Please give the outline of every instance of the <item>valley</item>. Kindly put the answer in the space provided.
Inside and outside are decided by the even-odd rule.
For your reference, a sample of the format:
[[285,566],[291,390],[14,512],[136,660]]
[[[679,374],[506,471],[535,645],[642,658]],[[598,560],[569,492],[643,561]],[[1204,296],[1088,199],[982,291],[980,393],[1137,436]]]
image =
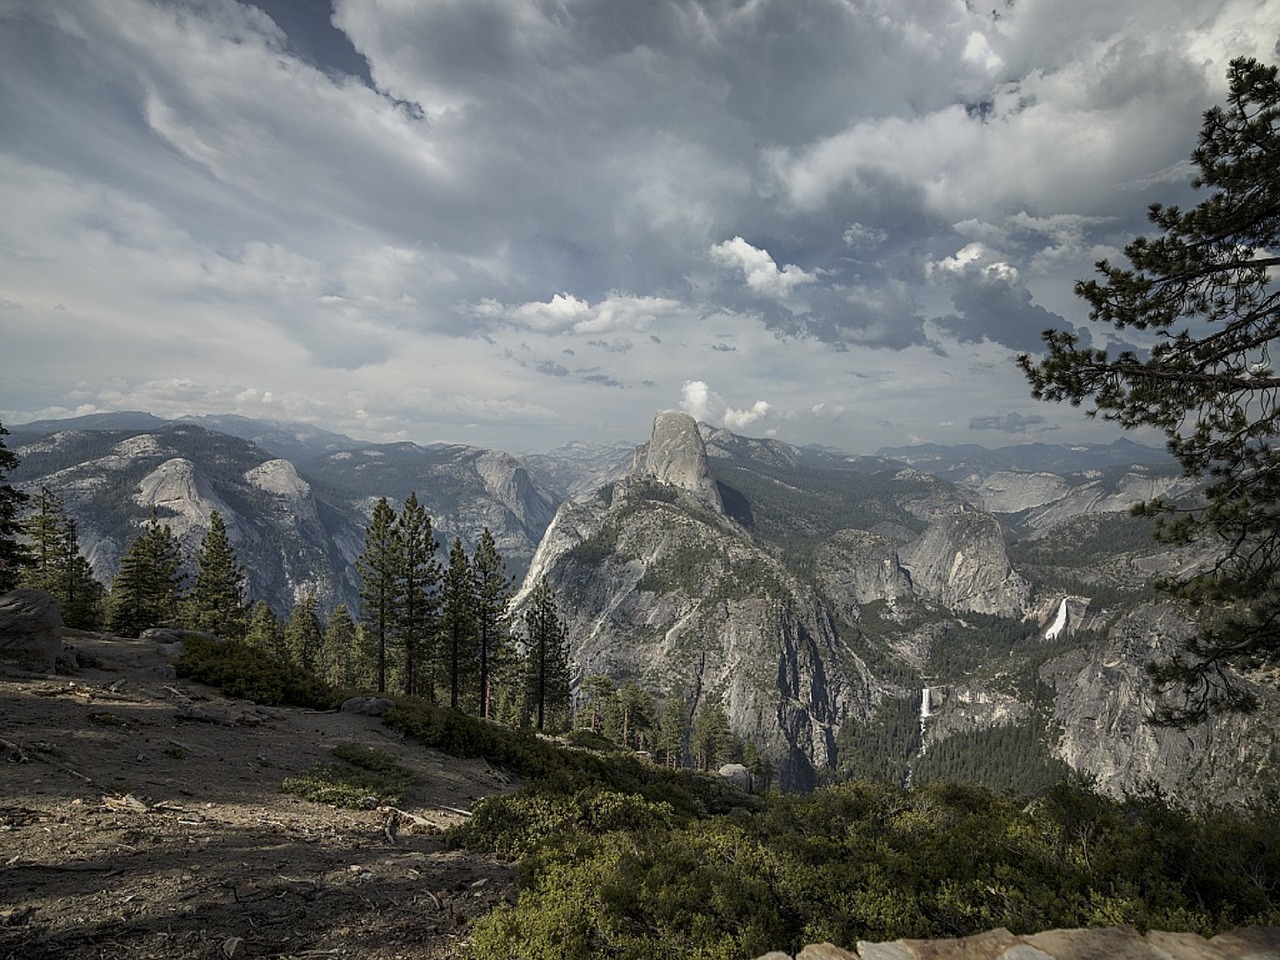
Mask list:
[[22,463],[13,480],[30,491],[46,485],[65,501],[98,578],[109,581],[127,538],[155,508],[190,551],[217,509],[247,573],[249,594],[284,615],[304,592],[316,596],[320,609],[360,609],[355,561],[372,504],[382,495],[397,503],[416,491],[442,544],[457,536],[468,546],[488,527],[513,576],[524,579],[513,612],[543,576],[557,593],[569,636],[575,688],[593,674],[635,684],[663,706],[693,714],[704,704],[724,711],[733,734],[763,754],[787,790],[868,774],[901,784],[957,776],[1028,794],[1071,774],[1093,778],[1113,796],[1153,783],[1173,798],[1245,803],[1275,783],[1277,735],[1272,687],[1254,685],[1267,709],[1180,732],[1145,724],[1154,703],[1144,664],[1167,653],[1190,626],[1149,586],[1155,577],[1206,557],[1155,543],[1151,521],[1128,515],[1132,505],[1156,495],[1193,497],[1197,492],[1160,453],[1125,442],[1094,448],[912,448],[859,457],[740,436],[671,413],[657,415],[652,438],[632,452],[581,444],[527,458],[458,446],[368,445],[333,434],[241,421],[166,422],[142,418],[19,426],[10,442]]

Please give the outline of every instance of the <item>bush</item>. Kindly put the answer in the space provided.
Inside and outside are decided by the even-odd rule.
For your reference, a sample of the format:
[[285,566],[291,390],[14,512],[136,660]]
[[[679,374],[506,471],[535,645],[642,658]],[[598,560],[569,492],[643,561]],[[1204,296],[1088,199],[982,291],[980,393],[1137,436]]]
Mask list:
[[400,802],[405,792],[415,779],[413,773],[399,764],[387,753],[350,744],[340,744],[331,751],[339,762],[319,765],[306,776],[286,779],[282,784],[281,790],[315,802],[356,809],[366,809]]
[[1112,802],[1081,784],[1062,784],[1031,805],[973,785],[937,782],[915,791],[864,781],[825,788],[806,796],[771,796],[765,810],[751,818],[678,816],[668,807],[586,790],[565,798],[553,792],[486,802],[475,828],[454,834],[459,842],[523,857],[520,899],[476,924],[473,958],[737,958],[779,949],[794,953],[806,942],[960,937],[1003,926],[1015,932],[1120,924],[1212,934],[1238,925],[1280,923],[1280,902],[1272,883],[1280,873],[1280,832],[1273,810],[1249,814],[1209,812],[1193,816],[1149,795]]
[[319,709],[336,709],[347,696],[347,692],[333,688],[309,671],[291,662],[274,659],[265,652],[242,641],[227,640],[187,633],[183,640],[183,652],[175,664],[177,676],[218,687],[227,695],[271,706],[289,705]]

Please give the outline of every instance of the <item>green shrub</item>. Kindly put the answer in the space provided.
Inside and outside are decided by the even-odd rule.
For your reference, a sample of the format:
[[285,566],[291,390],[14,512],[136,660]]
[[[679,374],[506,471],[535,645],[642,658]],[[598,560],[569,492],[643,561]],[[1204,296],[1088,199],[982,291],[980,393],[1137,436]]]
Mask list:
[[226,695],[272,706],[290,705],[318,709],[336,709],[348,694],[330,686],[311,672],[291,662],[273,658],[265,652],[242,641],[217,639],[188,633],[183,640],[183,652],[175,664],[177,675],[193,681],[219,687]]
[[340,744],[331,750],[338,763],[319,765],[305,776],[285,779],[280,787],[284,791],[314,802],[356,809],[399,803],[415,776],[387,753],[350,744]]
[[673,823],[678,819],[670,804],[652,802],[634,794],[622,793],[598,787],[585,788],[569,796],[553,789],[533,787],[511,795],[486,798],[476,806],[470,819],[449,831],[449,845],[516,858],[530,854],[543,845],[561,842],[565,837],[596,836],[615,831],[642,831]]
[[1171,807],[1155,794],[1112,801],[1079,784],[1060,784],[1031,805],[974,785],[939,782],[911,791],[876,782],[846,783],[804,796],[771,796],[764,810],[750,818],[676,816],[670,808],[585,790],[566,797],[551,791],[482,804],[475,826],[454,836],[471,847],[523,856],[519,899],[476,924],[473,960],[610,957],[733,958],[800,949],[803,943],[964,936],[1001,926],[1023,933],[1044,929],[1122,924],[1209,934],[1244,924],[1274,924],[1280,921],[1280,899],[1273,882],[1280,873],[1280,831],[1273,811],[1188,813]]

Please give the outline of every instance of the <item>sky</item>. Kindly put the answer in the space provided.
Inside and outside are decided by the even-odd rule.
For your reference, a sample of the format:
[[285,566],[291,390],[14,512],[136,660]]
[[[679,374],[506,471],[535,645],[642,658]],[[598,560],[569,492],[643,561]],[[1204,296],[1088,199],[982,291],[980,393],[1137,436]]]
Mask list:
[[0,423],[115,410],[144,410],[163,416],[226,414],[305,422],[373,441],[460,442],[518,452],[548,450],[569,441],[642,442],[657,410],[681,409],[718,428],[860,453],[914,443],[1110,442],[1123,433],[1075,408],[1034,402],[1014,358],[1038,350],[1045,327],[1074,329],[1097,347],[1118,342],[1091,323],[1072,286],[1144,230],[1150,202],[1195,204],[1190,157],[1205,109],[1225,101],[1227,63],[1236,56],[1280,60],[1280,4],[1272,0],[340,0],[0,0]]

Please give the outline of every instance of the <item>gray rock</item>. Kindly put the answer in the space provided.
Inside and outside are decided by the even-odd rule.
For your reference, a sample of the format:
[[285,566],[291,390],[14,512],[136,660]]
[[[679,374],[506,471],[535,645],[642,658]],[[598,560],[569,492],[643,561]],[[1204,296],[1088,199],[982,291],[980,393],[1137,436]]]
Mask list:
[[221,642],[221,638],[211,633],[201,631],[164,627],[153,627],[145,630],[141,633],[139,638],[160,644],[180,644],[185,638],[199,638]]
[[340,708],[342,712],[346,712],[370,716],[381,716],[394,707],[394,701],[388,698],[380,697],[357,697],[348,699],[342,703]]
[[633,471],[637,476],[650,478],[682,489],[692,494],[719,513],[723,512],[723,506],[716,482],[710,471],[705,444],[693,416],[675,411],[665,411],[655,416],[651,441],[637,450]]
[[62,649],[62,635],[63,625],[59,605],[56,599],[46,592],[38,589],[18,589],[0,596],[0,660],[5,660],[34,671],[53,672]]
[[69,644],[64,644],[58,655],[56,662],[56,667],[59,672],[74,672],[79,670],[81,665],[79,656],[76,648]]
[[723,778],[739,789],[749,793],[752,789],[753,779],[747,767],[741,764],[733,763],[721,766],[718,771],[719,776]]
[[858,960],[857,955],[828,943],[822,943],[807,946],[796,956],[796,960]]

